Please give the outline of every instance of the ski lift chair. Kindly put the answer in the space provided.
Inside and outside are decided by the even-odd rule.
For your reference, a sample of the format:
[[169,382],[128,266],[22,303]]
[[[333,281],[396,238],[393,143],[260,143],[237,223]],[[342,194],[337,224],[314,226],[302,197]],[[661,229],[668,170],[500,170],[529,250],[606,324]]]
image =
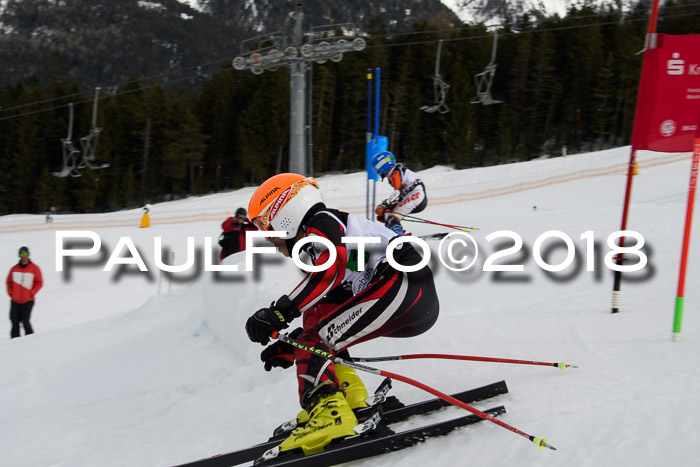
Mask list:
[[63,166],[61,170],[52,172],[52,175],[60,178],[64,178],[68,176],[76,177],[80,177],[81,175],[76,166],[80,151],[73,146],[72,139],[72,133],[74,112],[73,103],[69,103],[69,120],[67,137],[61,139],[62,147]]
[[109,163],[95,159],[95,155],[98,137],[102,129],[97,127],[93,127],[87,136],[80,138],[80,143],[83,150],[83,155],[82,160],[78,168],[84,168],[86,167],[92,170],[96,170],[110,167]]
[[427,105],[421,106],[421,110],[422,110],[428,113],[433,113],[437,112],[443,114],[449,112],[449,108],[445,102],[447,93],[451,86],[443,81],[439,71],[440,63],[441,49],[443,40],[440,40],[438,44],[435,72],[433,79],[433,86],[435,103],[432,105]]
[[100,89],[98,86],[95,90],[95,95],[93,104],[92,125],[90,132],[87,136],[80,138],[80,142],[83,152],[83,157],[78,169],[87,167],[92,170],[102,169],[109,167],[109,163],[101,161],[95,159],[95,154],[99,135],[102,129],[96,126],[98,98]]
[[498,31],[495,29],[494,36],[494,40],[492,50],[491,61],[485,67],[484,71],[474,76],[475,84],[477,89],[475,98],[470,102],[476,104],[489,105],[502,103],[504,101],[492,99],[491,89],[497,66],[495,62],[497,49],[498,35]]
[[484,71],[474,76],[476,88],[477,88],[476,96],[470,103],[480,103],[484,105],[489,105],[502,103],[504,101],[492,99],[491,88],[497,65],[492,63],[487,65]]

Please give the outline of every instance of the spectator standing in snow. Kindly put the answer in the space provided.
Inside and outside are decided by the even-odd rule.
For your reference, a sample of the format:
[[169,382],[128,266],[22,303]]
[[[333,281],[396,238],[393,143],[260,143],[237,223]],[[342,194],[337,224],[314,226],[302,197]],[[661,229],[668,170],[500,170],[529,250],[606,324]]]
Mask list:
[[12,324],[11,333],[11,338],[15,338],[20,336],[20,323],[23,326],[25,335],[33,334],[33,329],[30,323],[31,313],[34,305],[35,295],[41,288],[43,284],[42,276],[40,268],[29,259],[29,250],[26,246],[22,246],[19,250],[20,261],[11,268],[6,280],[7,292],[11,299],[10,318]]
[[246,243],[245,232],[247,231],[258,230],[255,226],[247,220],[247,210],[241,207],[237,209],[234,217],[228,217],[222,224],[223,233],[220,235],[218,243],[222,248],[220,255],[220,261],[232,254],[245,250],[245,241]]

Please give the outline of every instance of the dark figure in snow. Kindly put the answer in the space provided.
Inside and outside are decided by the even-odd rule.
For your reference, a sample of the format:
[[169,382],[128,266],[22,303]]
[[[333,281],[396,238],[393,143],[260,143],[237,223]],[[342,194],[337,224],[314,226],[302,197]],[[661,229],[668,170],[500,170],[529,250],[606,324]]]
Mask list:
[[20,323],[23,326],[25,335],[33,334],[33,329],[30,323],[30,319],[36,293],[40,290],[43,284],[42,276],[40,268],[29,259],[29,250],[26,246],[22,246],[19,250],[19,262],[11,268],[6,280],[7,292],[11,299],[10,318],[12,324],[11,333],[11,338],[20,337]]
[[218,243],[222,248],[220,254],[220,261],[226,257],[235,253],[245,250],[246,244],[245,232],[257,230],[255,226],[248,221],[246,209],[241,207],[237,209],[234,217],[228,217],[222,224],[222,233],[219,238]]
[[[311,272],[294,288],[267,307],[259,309],[246,322],[246,331],[251,341],[267,345],[273,332],[286,329],[295,318],[302,317],[302,325],[288,335],[305,344],[349,359],[348,347],[379,337],[405,338],[420,335],[432,327],[438,317],[439,305],[431,270],[425,267],[415,272],[402,272],[387,264],[386,249],[395,233],[360,216],[326,207],[316,180],[300,175],[287,173],[274,176],[262,184],[252,196],[248,211],[253,223],[262,231],[285,231],[283,238],[267,237],[284,256],[289,257],[295,244],[305,237],[327,239],[338,253],[335,260],[326,271]],[[261,358],[267,371],[274,367],[288,368],[296,364],[299,399],[303,410],[297,416],[298,424],[307,422],[302,426],[297,427],[281,445],[281,452],[300,448],[307,454],[318,452],[333,440],[356,434],[352,430],[358,423],[353,410],[367,405],[368,392],[355,371],[281,341],[276,341],[262,351]],[[330,256],[330,249],[318,240],[302,245],[301,252],[315,265],[325,264]],[[416,265],[423,259],[410,243],[405,242],[393,252],[395,260],[403,266]],[[342,237],[379,237],[379,244],[366,244],[364,257],[358,259],[358,244],[340,242]]]
[[371,166],[383,181],[386,176],[394,191],[391,196],[376,207],[375,211],[379,222],[385,223],[386,227],[400,235],[405,234],[400,222],[403,214],[418,213],[424,210],[427,205],[427,197],[425,187],[423,183],[414,172],[406,168],[400,163],[396,163],[396,158],[391,152],[385,151],[377,154],[371,159]]

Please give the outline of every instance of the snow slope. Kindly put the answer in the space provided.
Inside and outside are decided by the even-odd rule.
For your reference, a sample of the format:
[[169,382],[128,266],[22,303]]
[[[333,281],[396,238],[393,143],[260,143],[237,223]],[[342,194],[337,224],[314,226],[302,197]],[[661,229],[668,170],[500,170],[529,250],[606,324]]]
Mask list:
[[[482,251],[472,271],[452,273],[436,259],[432,260],[442,312],[434,328],[413,339],[378,339],[353,348],[356,357],[425,352],[453,353],[574,363],[580,368],[564,372],[548,367],[445,361],[409,361],[374,364],[450,392],[506,379],[511,393],[476,407],[507,406],[503,421],[535,436],[546,436],[557,451],[538,451],[530,442],[487,421],[407,450],[354,464],[364,466],[620,466],[696,465],[699,450],[700,327],[696,228],[691,246],[683,340],[671,344],[670,340],[690,165],[689,154],[668,155],[640,152],[640,174],[635,178],[629,227],[645,235],[650,262],[644,270],[624,276],[620,314],[610,315],[612,274],[602,263],[607,235],[619,229],[629,147],[609,151],[463,171],[435,167],[420,173],[428,188],[429,208],[422,214],[428,219],[480,227],[473,233]],[[266,439],[272,428],[298,411],[293,371],[265,372],[258,358],[261,347],[248,341],[243,326],[249,314],[294,288],[301,275],[290,260],[272,255],[255,264],[256,273],[246,273],[243,253],[230,258],[242,271],[222,273],[199,271],[164,276],[154,266],[154,237],[161,236],[166,254],[175,251],[175,263],[184,263],[187,236],[193,236],[200,256],[205,236],[216,237],[226,213],[247,204],[252,188],[152,206],[151,229],[138,229],[141,210],[95,215],[59,216],[47,226],[42,216],[0,216],[0,263],[9,269],[20,245],[29,245],[33,259],[44,271],[46,286],[39,293],[32,320],[37,334],[9,341],[9,321],[0,320],[0,454],[0,466],[167,466],[233,450]],[[566,232],[577,246],[574,265],[561,273],[545,274],[532,259],[535,239],[548,229]],[[103,257],[76,261],[63,272],[56,272],[56,230],[95,230],[103,241]],[[363,213],[365,180],[361,174],[325,176],[318,179],[328,204]],[[507,259],[524,265],[524,272],[498,274],[480,271],[486,256],[508,246],[486,241],[487,234],[510,229],[524,238],[525,251]],[[103,273],[103,266],[123,235],[132,237],[150,272],[139,272],[134,266]],[[585,244],[579,235],[594,230],[598,260],[595,273],[585,271]],[[392,392],[408,404],[428,396],[416,388],[396,383]],[[430,225],[405,224],[417,235],[441,230]],[[429,418],[434,421],[462,414],[453,407]],[[555,249],[547,259],[553,265],[564,259],[564,249]],[[370,388],[380,381],[372,375],[362,375]],[[378,199],[390,193],[388,185],[378,186]],[[421,421],[409,420],[399,427],[413,426]]]

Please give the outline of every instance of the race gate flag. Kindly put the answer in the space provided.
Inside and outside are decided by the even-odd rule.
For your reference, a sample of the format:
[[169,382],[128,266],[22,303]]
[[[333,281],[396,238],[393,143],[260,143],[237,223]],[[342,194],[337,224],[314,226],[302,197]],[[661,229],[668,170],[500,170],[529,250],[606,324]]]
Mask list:
[[649,150],[661,152],[686,152],[692,150],[700,112],[700,35],[677,35],[655,34],[655,40],[644,55],[632,141],[632,148],[636,150]]
[[380,179],[379,175],[376,172],[371,165],[372,156],[373,158],[377,153],[389,150],[388,149],[388,138],[384,136],[373,136],[367,143],[366,155],[367,179],[372,180],[379,181]]

